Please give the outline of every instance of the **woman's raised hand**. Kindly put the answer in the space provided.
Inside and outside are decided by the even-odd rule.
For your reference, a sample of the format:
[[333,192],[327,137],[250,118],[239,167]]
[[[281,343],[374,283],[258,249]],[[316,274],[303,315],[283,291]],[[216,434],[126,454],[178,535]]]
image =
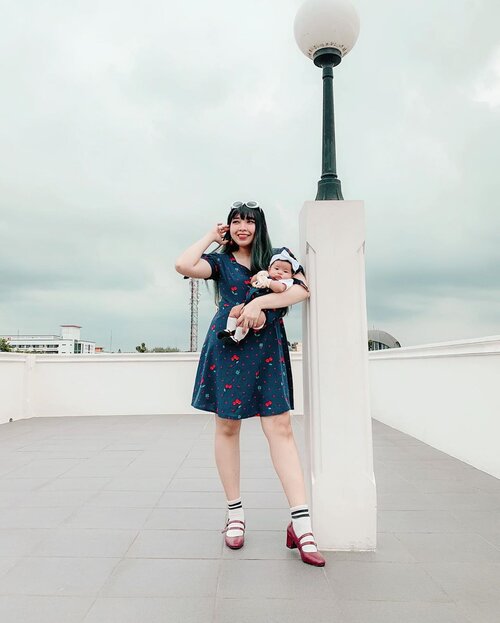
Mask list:
[[221,245],[227,244],[228,240],[225,240],[224,237],[225,233],[229,230],[229,226],[222,223],[217,223],[217,225],[209,232],[212,237],[214,242],[216,242]]

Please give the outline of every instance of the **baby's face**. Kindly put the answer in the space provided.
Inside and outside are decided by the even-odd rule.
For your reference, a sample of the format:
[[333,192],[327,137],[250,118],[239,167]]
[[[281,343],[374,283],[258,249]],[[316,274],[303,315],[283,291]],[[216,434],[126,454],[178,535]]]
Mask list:
[[289,262],[281,260],[276,260],[270,267],[268,271],[270,277],[278,280],[285,279],[292,279],[292,268]]

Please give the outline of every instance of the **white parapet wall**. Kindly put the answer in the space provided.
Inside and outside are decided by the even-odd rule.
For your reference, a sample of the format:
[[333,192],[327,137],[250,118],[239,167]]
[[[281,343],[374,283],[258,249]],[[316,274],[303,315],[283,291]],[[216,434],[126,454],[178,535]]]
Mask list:
[[[370,352],[370,390],[372,415],[375,419],[415,437],[430,445],[495,476],[500,478],[500,454],[498,441],[500,437],[500,336],[486,338]],[[0,422],[38,416],[181,414],[197,412],[189,405],[198,358],[198,353],[62,355],[30,355],[0,352]],[[292,353],[296,414],[303,414],[302,369],[302,353]]]
[[[193,385],[200,353],[158,353],[71,355],[47,355],[0,353],[0,423],[27,417],[109,415],[147,415],[197,413],[190,405]],[[295,413],[302,414],[302,354],[291,353],[292,371],[295,382]]]
[[372,417],[496,477],[500,478],[500,335],[478,339],[434,344],[373,352],[370,356],[370,376]]

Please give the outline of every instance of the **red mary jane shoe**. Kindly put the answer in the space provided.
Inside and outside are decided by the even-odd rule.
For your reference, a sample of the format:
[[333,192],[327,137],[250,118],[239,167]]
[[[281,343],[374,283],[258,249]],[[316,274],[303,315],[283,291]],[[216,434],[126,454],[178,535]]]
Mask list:
[[[243,547],[244,543],[245,522],[238,520],[229,520],[226,524],[225,528],[221,532],[226,534],[225,539],[225,543],[229,548],[234,549],[239,549]],[[235,537],[231,537],[227,536],[227,531],[231,529],[239,529],[243,531],[243,535]],[[233,525],[237,523],[239,525]]]
[[[313,545],[317,547],[312,533],[304,533],[299,539],[295,533],[292,522],[290,523],[287,530],[286,546],[290,549],[298,548],[301,558],[303,562],[311,565],[321,567],[325,566],[325,560],[319,552],[304,552],[302,548],[306,545]],[[304,538],[306,537],[311,537],[310,539]]]

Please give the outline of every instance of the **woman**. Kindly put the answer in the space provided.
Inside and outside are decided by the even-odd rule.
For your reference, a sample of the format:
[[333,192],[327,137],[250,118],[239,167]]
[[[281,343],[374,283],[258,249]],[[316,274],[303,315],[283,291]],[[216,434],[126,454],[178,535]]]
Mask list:
[[[243,343],[232,346],[218,339],[216,334],[224,329],[230,309],[245,300],[252,275],[268,267],[272,255],[281,251],[272,248],[263,211],[256,202],[234,202],[225,225],[219,223],[202,238],[181,254],[176,263],[176,271],[187,277],[214,279],[218,310],[212,321],[201,353],[193,394],[192,406],[216,414],[215,453],[216,463],[228,504],[225,542],[228,547],[239,550],[244,544],[245,520],[240,494],[240,464],[239,439],[241,419],[260,415],[261,425],[269,444],[272,461],[290,505],[292,521],[287,528],[286,546],[290,548],[298,548],[303,562],[324,567],[325,561],[317,549],[312,532],[302,470],[290,420],[290,411],[293,407],[293,389],[288,345],[282,318],[287,306],[303,301],[309,296],[305,279],[301,267],[295,276],[304,286],[294,285],[285,292],[266,294],[247,303],[237,321],[237,325],[250,330]],[[204,253],[214,241],[220,245],[220,252]]]

